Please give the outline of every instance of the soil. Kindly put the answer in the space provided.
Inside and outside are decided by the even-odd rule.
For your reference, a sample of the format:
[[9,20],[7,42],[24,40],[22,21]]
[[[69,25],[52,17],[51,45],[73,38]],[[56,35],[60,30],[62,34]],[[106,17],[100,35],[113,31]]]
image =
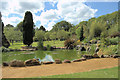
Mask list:
[[68,74],[82,72],[86,72],[88,71],[101,69],[110,68],[118,66],[118,59],[112,58],[103,58],[99,59],[91,59],[86,61],[78,62],[66,63],[58,64],[54,64],[42,65],[38,66],[22,67],[2,67],[2,77],[5,78],[21,78],[36,77],[44,76],[53,75]]

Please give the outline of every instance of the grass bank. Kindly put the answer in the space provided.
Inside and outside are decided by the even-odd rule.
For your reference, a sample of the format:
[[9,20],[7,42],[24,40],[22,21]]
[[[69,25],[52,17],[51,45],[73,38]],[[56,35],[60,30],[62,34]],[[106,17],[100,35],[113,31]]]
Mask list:
[[37,77],[38,78],[118,78],[118,67],[114,67],[114,68],[105,69],[95,70],[87,72],[83,72],[70,74],[58,75],[47,76]]

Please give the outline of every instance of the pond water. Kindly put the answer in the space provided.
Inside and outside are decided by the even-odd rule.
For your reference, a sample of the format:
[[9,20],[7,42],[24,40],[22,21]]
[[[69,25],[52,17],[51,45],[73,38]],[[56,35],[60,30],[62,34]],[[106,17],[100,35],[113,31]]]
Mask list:
[[38,58],[39,58],[40,61],[54,61],[55,59],[59,59],[63,61],[63,60],[67,59],[72,61],[72,60],[81,58],[81,55],[88,53],[86,52],[82,52],[74,50],[62,50],[48,51],[41,51],[37,50],[39,51],[26,51],[12,52],[3,52],[2,55],[2,61],[10,62],[11,61],[17,59],[15,60],[20,60],[24,61],[29,59]]

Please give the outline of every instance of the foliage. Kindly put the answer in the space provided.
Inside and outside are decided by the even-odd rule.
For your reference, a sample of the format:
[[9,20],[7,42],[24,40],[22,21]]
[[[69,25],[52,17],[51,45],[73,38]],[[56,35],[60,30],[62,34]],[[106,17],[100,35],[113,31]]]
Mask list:
[[101,47],[101,50],[103,54],[110,54],[114,55],[117,51],[118,53],[118,45],[110,45],[106,47]]
[[78,28],[77,27],[76,33],[79,40],[82,41],[84,39],[83,34],[83,26]]
[[118,29],[118,11],[117,11],[115,12],[114,12],[110,14],[100,16],[97,18],[92,18],[87,21],[83,21],[81,22],[75,26],[76,30],[76,31],[74,31],[75,33],[77,30],[77,29],[83,26],[83,30],[84,34],[82,35],[86,38],[90,38],[88,39],[90,40],[94,38],[101,37],[101,38],[105,38],[119,32]]
[[4,32],[9,42],[18,41],[22,41],[23,37],[22,38],[22,33],[19,29],[18,31],[14,29],[16,28],[12,27],[9,27],[11,28],[5,27],[4,30]]
[[2,46],[3,46],[7,48],[11,45],[10,44],[7,39],[4,33],[4,23],[2,21]]
[[46,32],[44,35],[45,40],[49,41],[50,39],[50,32]]
[[33,42],[34,31],[32,30],[34,30],[33,27],[33,20],[32,13],[28,11],[25,13],[25,16],[23,22],[23,43],[26,45],[30,46]]
[[56,40],[57,38],[57,32],[52,32],[50,35],[50,39],[52,40]]
[[65,40],[65,39],[69,38],[69,32],[63,30],[59,30],[57,33],[57,38],[61,40]]
[[75,41],[70,39],[66,39],[68,40],[65,40],[64,45],[67,49],[73,49],[76,45],[75,46]]
[[46,29],[41,25],[39,29],[39,30],[46,31]]
[[23,32],[23,21],[19,22],[21,23],[18,23],[16,27],[17,27],[17,30],[21,30],[19,31]]
[[13,25],[9,24],[8,23],[5,27],[11,28],[9,27],[15,27]]
[[44,48],[43,44],[43,40],[41,38],[38,43],[37,49],[38,47],[39,50],[43,50]]
[[69,31],[69,30],[73,25],[70,23],[66,21],[63,21],[59,22],[54,25],[52,30],[50,31],[55,31],[62,30]]
[[108,45],[106,46],[113,45],[117,45],[118,43],[118,37],[114,38],[104,38],[100,41],[102,41],[103,44],[104,42],[104,45]]
[[44,36],[45,32],[41,30],[39,30],[35,32],[35,36],[37,39],[38,40],[42,39],[43,40],[44,40]]

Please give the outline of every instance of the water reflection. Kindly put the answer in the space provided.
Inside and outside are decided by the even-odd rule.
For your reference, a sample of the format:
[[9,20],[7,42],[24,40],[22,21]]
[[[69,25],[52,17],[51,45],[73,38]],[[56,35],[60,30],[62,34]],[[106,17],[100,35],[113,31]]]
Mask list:
[[66,59],[71,60],[78,59],[82,56],[80,55],[87,54],[87,52],[82,51],[84,52],[73,50],[62,50],[48,51],[43,51],[37,50],[39,51],[27,51],[15,52],[11,52],[3,53],[2,56],[2,61],[7,61],[7,62],[11,61],[15,59],[24,61],[29,59],[33,59],[34,58],[39,59],[40,63],[42,61],[53,61],[53,63],[55,59],[59,59],[63,61],[64,60]]
[[48,55],[46,54],[45,58],[40,61],[44,61],[42,62],[46,61],[44,62],[50,61],[54,62],[54,60],[51,55]]

